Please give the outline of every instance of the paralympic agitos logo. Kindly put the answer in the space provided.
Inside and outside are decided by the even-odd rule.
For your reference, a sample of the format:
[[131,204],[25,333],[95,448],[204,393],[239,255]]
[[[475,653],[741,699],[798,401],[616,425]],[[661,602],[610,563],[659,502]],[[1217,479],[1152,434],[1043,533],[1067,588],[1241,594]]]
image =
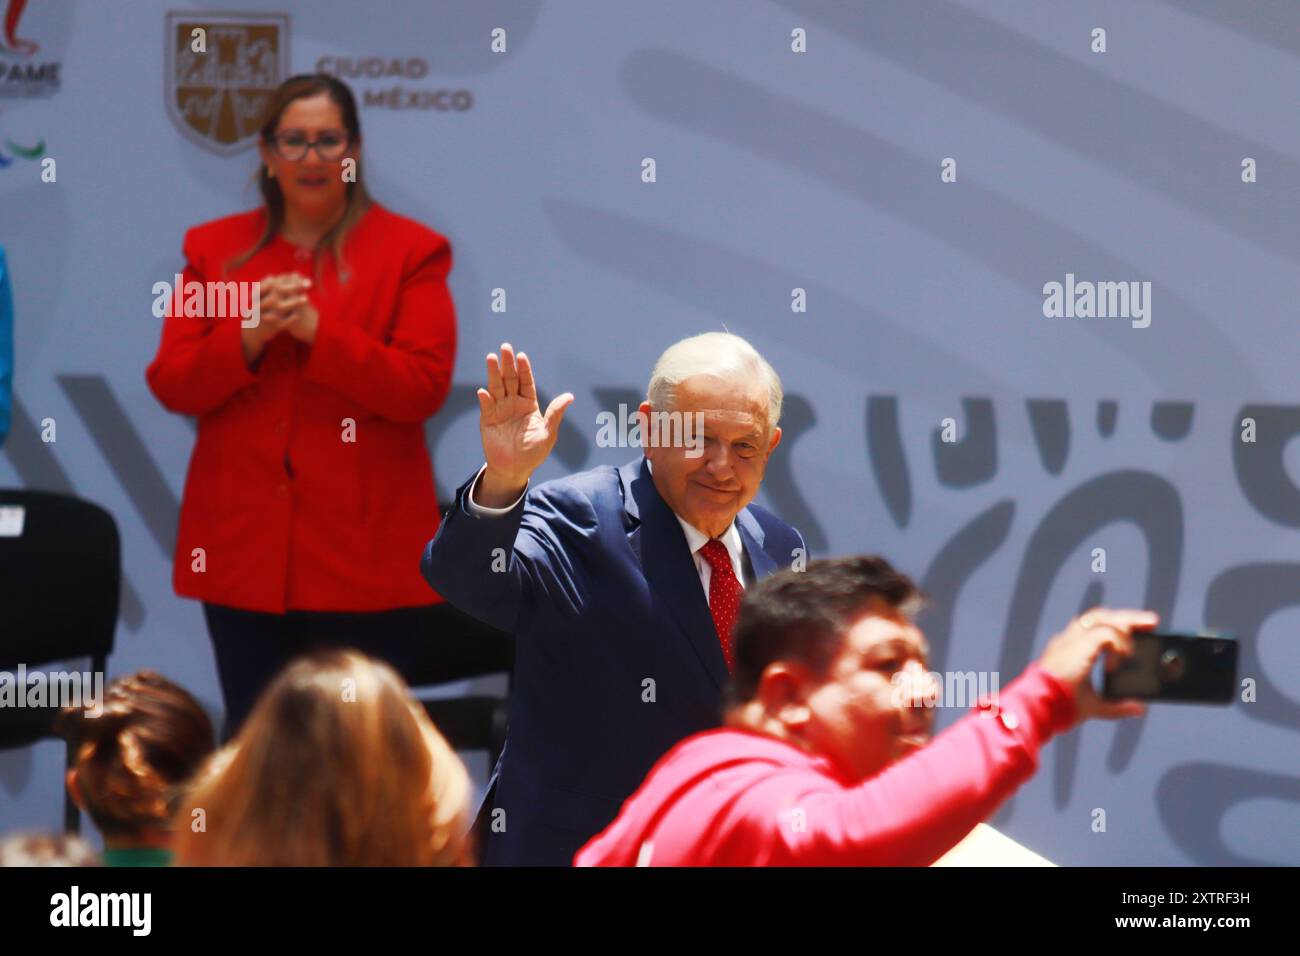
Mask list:
[[13,165],[16,157],[28,160],[38,159],[44,155],[45,149],[45,143],[42,138],[32,147],[24,147],[6,138],[4,142],[4,148],[0,150],[0,170]]

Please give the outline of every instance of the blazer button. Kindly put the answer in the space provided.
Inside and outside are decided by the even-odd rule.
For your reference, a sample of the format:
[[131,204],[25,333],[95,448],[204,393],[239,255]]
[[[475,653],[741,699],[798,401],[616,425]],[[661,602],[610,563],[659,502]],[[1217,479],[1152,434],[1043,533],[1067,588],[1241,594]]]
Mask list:
[[274,430],[276,434],[284,434],[287,429],[287,423],[282,420],[276,422],[274,426]]
[[282,498],[287,498],[289,495],[289,489],[287,483],[280,483],[276,489],[276,496]]

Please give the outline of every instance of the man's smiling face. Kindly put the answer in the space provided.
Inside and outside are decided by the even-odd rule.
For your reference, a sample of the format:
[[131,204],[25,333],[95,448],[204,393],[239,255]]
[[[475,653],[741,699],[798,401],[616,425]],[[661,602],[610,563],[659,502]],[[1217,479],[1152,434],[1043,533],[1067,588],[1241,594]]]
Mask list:
[[[766,383],[749,376],[701,374],[686,379],[676,387],[672,410],[653,409],[647,401],[640,405],[646,457],[653,462],[652,476],[656,489],[674,513],[711,538],[720,536],[743,508],[751,502],[759,490],[769,456],[780,441],[781,429],[769,427],[769,393]],[[660,446],[650,445],[646,419],[662,411],[674,411],[684,424],[684,431],[658,428]],[[691,441],[668,444],[668,435],[689,437]],[[703,422],[703,439],[692,431],[697,420]]]

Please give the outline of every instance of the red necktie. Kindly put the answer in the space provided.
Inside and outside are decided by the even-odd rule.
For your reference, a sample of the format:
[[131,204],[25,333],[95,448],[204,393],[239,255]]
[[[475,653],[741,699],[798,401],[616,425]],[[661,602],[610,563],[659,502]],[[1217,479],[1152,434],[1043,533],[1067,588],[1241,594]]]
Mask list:
[[729,672],[734,671],[734,662],[732,642],[732,632],[737,616],[743,589],[735,574],[730,554],[721,540],[711,539],[698,550],[712,568],[709,589],[709,605]]

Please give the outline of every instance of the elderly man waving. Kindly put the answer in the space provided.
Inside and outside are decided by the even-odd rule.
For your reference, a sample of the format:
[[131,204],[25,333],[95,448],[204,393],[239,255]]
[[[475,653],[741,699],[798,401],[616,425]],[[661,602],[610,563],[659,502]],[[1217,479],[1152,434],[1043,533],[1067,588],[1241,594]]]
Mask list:
[[[486,462],[457,492],[455,503],[423,555],[422,572],[433,588],[462,610],[516,636],[516,667],[508,739],[481,812],[489,820],[485,864],[568,866],[578,848],[608,824],[657,759],[682,738],[719,724],[731,653],[730,634],[744,587],[789,564],[805,550],[800,532],[751,502],[760,487],[768,459],[780,442],[781,383],[774,370],[744,338],[709,332],[673,344],[657,361],[640,412],[645,455],[619,468],[604,466],[530,488],[529,479],[553,448],[571,393],[560,395],[541,413],[531,363],[508,344],[487,357],[488,388],[479,390],[481,436]],[[684,429],[649,428],[667,411]]]

